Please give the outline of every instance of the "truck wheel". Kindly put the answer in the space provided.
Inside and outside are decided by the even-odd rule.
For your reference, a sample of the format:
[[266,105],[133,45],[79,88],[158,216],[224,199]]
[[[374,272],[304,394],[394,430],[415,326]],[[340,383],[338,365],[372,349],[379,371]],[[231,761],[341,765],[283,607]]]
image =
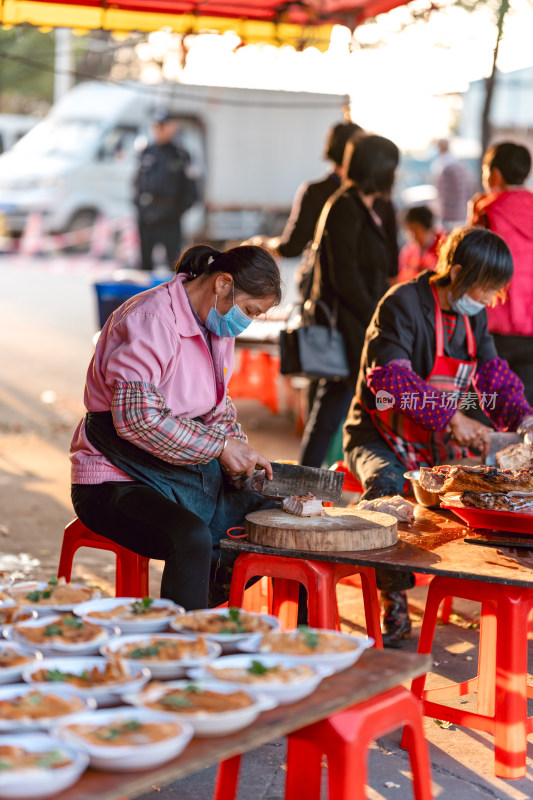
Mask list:
[[[67,234],[75,234],[79,231],[84,231],[93,227],[96,221],[97,213],[94,209],[84,209],[76,213],[71,219],[65,232]],[[86,240],[74,241],[65,248],[65,252],[70,253],[86,253],[90,250],[91,236]]]

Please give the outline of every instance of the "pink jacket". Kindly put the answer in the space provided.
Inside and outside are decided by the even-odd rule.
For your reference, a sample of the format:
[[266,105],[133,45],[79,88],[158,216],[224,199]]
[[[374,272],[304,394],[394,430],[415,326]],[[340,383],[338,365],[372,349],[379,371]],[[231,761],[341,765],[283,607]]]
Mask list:
[[533,193],[525,189],[518,188],[476,197],[474,204],[472,224],[485,227],[501,236],[510,248],[513,257],[514,271],[505,304],[500,302],[493,308],[487,308],[489,331],[504,335],[533,336]]
[[[110,411],[117,386],[140,382],[153,387],[162,396],[172,417],[197,418],[211,428],[220,424],[221,429],[225,428],[223,417],[226,412],[227,386],[233,370],[234,339],[211,336],[211,354],[190,306],[183,284],[186,276],[179,275],[169,282],[134,296],[113,313],[103,328],[87,373],[84,400],[87,411]],[[88,442],[82,419],[75,432],[71,447],[72,483],[99,483],[105,481],[129,480],[128,476],[113,465]],[[220,434],[214,442],[215,451],[220,450]]]

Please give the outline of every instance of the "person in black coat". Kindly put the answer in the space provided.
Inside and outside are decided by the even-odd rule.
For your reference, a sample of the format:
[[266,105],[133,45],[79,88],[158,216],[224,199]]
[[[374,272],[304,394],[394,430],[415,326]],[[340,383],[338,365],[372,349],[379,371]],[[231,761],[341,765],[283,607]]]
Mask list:
[[329,197],[340,187],[343,158],[346,144],[352,135],[358,131],[362,130],[360,126],[350,121],[346,121],[337,124],[330,129],[327,139],[324,158],[332,162],[333,168],[331,172],[322,179],[302,184],[298,190],[294,199],[291,213],[283,232],[279,238],[271,239],[269,243],[282,257],[291,258],[301,255],[313,240],[316,226],[321,211]]
[[191,159],[187,151],[173,142],[179,126],[178,120],[166,109],[157,109],[153,118],[154,143],[149,145],[142,151],[135,181],[135,192],[134,201],[138,211],[138,226],[141,248],[141,265],[143,270],[153,270],[152,256],[154,247],[161,243],[165,249],[168,266],[172,269],[182,249],[181,216],[198,199],[196,183],[190,174]]
[[333,201],[327,217],[320,255],[321,279],[317,299],[323,300],[338,319],[338,327],[344,338],[350,370],[349,378],[341,380],[321,380],[303,435],[300,463],[307,466],[321,467],[331,440],[346,416],[354,393],[366,329],[379,301],[388,288],[391,259],[391,244],[373,207],[376,199],[390,195],[399,158],[398,147],[388,139],[373,134],[358,132],[352,138],[346,148],[343,166],[348,184],[346,189]]

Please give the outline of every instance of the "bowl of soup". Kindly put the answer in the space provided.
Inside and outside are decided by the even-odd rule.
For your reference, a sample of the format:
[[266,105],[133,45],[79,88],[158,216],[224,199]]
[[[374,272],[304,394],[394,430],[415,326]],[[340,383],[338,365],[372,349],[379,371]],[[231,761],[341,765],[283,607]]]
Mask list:
[[106,658],[122,660],[147,667],[155,679],[173,679],[185,676],[188,669],[208,663],[219,656],[221,652],[221,646],[200,636],[173,634],[164,633],[150,636],[122,636],[109,642],[101,648],[101,652]]
[[56,726],[53,733],[63,741],[87,754],[93,767],[113,772],[128,772],[153,768],[178,756],[186,747],[194,733],[192,726],[187,723],[179,721],[171,714],[157,712],[146,708],[121,707],[114,709],[97,711],[79,716],[75,721]]
[[150,671],[139,664],[124,662],[118,659],[110,660],[98,656],[96,657],[43,659],[23,669],[22,677],[25,682],[38,687],[45,685],[67,686],[74,687],[82,696],[94,698],[100,707],[119,703],[123,692],[139,692],[151,677]]
[[78,605],[73,609],[76,615],[93,624],[110,624],[118,626],[123,634],[148,633],[166,631],[171,620],[183,611],[182,607],[169,600],[164,599],[124,597],[102,598]]
[[263,693],[252,693],[230,685],[216,684],[205,681],[180,680],[148,685],[138,693],[124,695],[124,699],[133,705],[173,714],[180,720],[191,724],[197,737],[210,737],[231,734],[253,723],[262,711],[275,707],[276,701]]
[[89,764],[89,757],[43,732],[18,734],[0,735],[0,800],[43,800],[50,797],[54,797],[77,782]]

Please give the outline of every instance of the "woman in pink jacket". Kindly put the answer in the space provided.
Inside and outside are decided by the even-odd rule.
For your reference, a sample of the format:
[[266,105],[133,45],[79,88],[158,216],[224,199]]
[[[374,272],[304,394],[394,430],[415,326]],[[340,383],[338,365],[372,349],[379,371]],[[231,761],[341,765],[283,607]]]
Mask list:
[[87,373],[84,401],[88,412],[75,431],[71,447],[72,479],[72,501],[78,517],[90,529],[146,557],[165,560],[160,594],[190,609],[206,607],[211,566],[210,605],[223,601],[231,560],[224,564],[218,544],[229,527],[241,524],[246,512],[274,505],[258,493],[237,489],[238,477],[252,475],[258,464],[271,477],[270,462],[247,443],[226,388],[233,370],[234,338],[256,318],[281,300],[279,267],[266,249],[249,245],[220,252],[204,244],[187,249],[176,266],[176,278],[130,299],[113,313],[103,328]]

